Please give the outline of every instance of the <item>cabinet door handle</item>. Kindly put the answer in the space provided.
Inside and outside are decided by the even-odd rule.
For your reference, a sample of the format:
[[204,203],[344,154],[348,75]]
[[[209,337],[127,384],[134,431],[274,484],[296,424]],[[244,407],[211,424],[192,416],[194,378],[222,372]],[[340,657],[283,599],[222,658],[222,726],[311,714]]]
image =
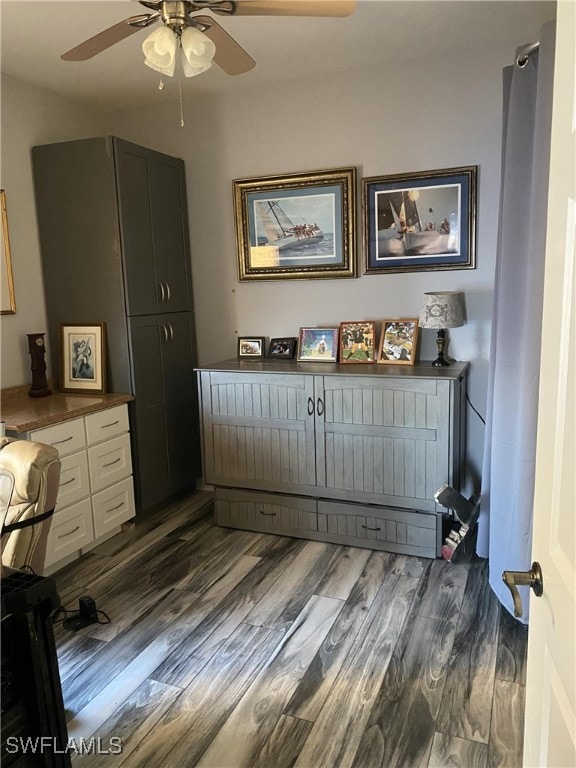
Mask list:
[[165,295],[165,285],[163,282],[159,282],[158,285],[160,289],[160,297],[159,301],[162,303],[166,300]]
[[165,282],[164,284],[166,288],[166,301],[170,301],[171,297],[171,292],[170,288],[169,283]]
[[54,446],[65,443],[73,439],[73,436],[70,436],[64,439],[52,442],[51,445]]
[[73,529],[64,534],[59,535],[58,538],[61,539],[67,537],[75,532],[80,529],[80,526],[78,525]]
[[70,484],[76,480],[76,477],[73,477],[67,481],[61,482],[59,485],[60,489],[61,488],[69,484]]
[[170,322],[168,325],[170,336],[170,342],[172,342],[174,337],[174,332],[173,327]]
[[164,342],[165,346],[167,344],[169,339],[168,330],[166,325],[161,325],[164,336]]
[[310,396],[308,399],[308,415],[313,415],[314,411],[314,402],[312,398]]
[[362,523],[361,527],[366,530],[369,531],[379,531],[382,529],[379,527],[370,527],[363,524]]
[[259,510],[259,514],[265,516],[275,516],[278,514],[275,512],[266,512],[262,510]]
[[323,400],[319,397],[318,396],[317,403],[317,415],[322,416],[324,412],[324,405]]
[[121,459],[119,456],[118,458],[110,462],[103,465],[104,468],[106,468],[114,465],[121,461]]

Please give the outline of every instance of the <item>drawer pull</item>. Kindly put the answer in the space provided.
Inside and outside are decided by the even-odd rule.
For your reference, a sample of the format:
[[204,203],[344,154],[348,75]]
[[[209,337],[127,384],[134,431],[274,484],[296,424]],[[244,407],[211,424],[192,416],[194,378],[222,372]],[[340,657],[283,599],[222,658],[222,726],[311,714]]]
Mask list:
[[60,487],[63,487],[67,485],[72,483],[72,482],[76,481],[77,477],[73,477],[67,481],[60,483]]
[[259,514],[263,515],[264,516],[275,516],[278,514],[275,512],[266,512],[262,510],[259,510]]
[[73,436],[70,436],[64,439],[52,442],[51,445],[55,446],[69,441],[73,439]]
[[117,505],[105,511],[108,513],[115,511],[123,507],[124,506],[124,502],[122,502]]
[[361,527],[368,531],[379,531],[382,529],[379,527],[370,527],[363,524],[362,523]]
[[74,533],[80,529],[80,527],[79,525],[75,527],[75,528],[68,532],[64,534],[59,535],[58,538],[59,539],[65,538]]
[[108,424],[103,425],[102,424],[100,428],[103,429],[109,428],[118,424],[119,423],[119,419],[115,421]]
[[113,461],[110,462],[103,465],[104,468],[106,468],[114,465],[121,461],[121,458],[119,457]]

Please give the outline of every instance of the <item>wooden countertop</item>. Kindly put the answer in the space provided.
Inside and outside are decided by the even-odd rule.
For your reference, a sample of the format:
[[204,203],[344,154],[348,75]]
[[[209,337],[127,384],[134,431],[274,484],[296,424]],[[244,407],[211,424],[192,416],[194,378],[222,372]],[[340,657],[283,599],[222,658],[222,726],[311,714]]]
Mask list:
[[52,388],[53,395],[40,398],[32,398],[28,396],[29,386],[20,386],[2,390],[0,394],[1,402],[1,419],[5,424],[6,432],[28,432],[106,409],[118,405],[126,403],[134,399],[133,395],[117,393],[105,394],[64,394]]

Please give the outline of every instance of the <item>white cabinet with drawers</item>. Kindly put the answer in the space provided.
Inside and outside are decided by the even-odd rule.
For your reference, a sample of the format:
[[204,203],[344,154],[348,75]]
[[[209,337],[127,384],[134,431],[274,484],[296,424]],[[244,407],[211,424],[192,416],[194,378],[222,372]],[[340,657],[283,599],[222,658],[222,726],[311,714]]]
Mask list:
[[44,572],[51,572],[120,530],[120,525],[134,517],[135,511],[127,404],[122,404],[110,408],[28,432],[27,439],[52,445],[59,451],[61,462],[61,477],[56,509],[50,530]]

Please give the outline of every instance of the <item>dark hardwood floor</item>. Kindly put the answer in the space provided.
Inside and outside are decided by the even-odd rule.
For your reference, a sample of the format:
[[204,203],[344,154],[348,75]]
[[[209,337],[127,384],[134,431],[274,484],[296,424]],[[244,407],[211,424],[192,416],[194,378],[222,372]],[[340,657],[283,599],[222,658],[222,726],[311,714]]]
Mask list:
[[81,595],[89,594],[112,621],[71,632],[56,624],[59,661],[70,738],[98,741],[98,749],[73,759],[80,766],[262,768],[377,768],[521,766],[527,630],[501,609],[488,586],[485,561],[456,564],[271,535],[220,528],[213,524],[211,493],[198,492],[146,518],[57,573],[55,577],[63,606],[74,613]]

